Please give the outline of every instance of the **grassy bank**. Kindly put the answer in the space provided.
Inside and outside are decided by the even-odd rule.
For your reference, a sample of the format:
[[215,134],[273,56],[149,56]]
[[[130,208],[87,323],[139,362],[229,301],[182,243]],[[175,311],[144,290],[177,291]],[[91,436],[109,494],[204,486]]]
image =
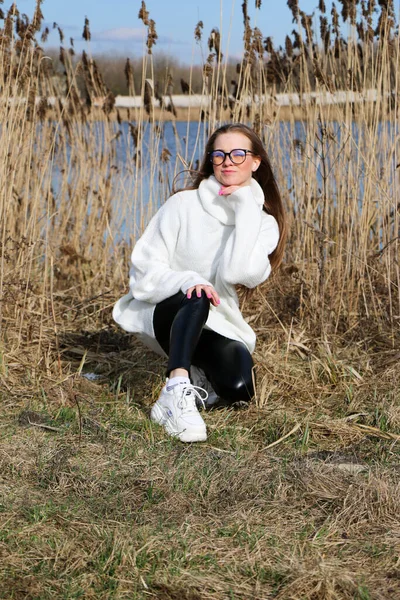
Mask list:
[[[171,439],[149,421],[148,412],[162,384],[163,363],[111,327],[92,334],[75,326],[62,342],[63,364],[69,364],[59,377],[34,373],[26,364],[17,378],[3,377],[0,458],[2,484],[0,598],[50,598],[265,599],[388,599],[400,595],[399,548],[399,463],[400,421],[398,364],[390,354],[364,352],[358,344],[346,344],[341,352],[331,339],[329,347],[303,340],[287,345],[272,323],[264,324],[257,353],[258,401],[246,411],[219,411],[205,415],[209,433],[208,443],[188,447]],[[91,382],[79,375],[83,356],[89,369],[104,373],[101,381]]]
[[[335,30],[323,48],[310,42],[309,21],[297,10],[298,34],[285,56],[269,45],[267,54],[256,49],[257,32],[245,18],[245,51],[240,70],[242,94],[276,93],[273,70],[288,94],[318,90],[378,90],[378,102],[324,106],[307,103],[301,124],[291,109],[283,133],[279,115],[267,113],[254,101],[248,109],[239,100],[232,105],[223,83],[224,64],[217,47],[203,66],[204,86],[212,95],[196,138],[196,150],[202,150],[206,135],[225,118],[250,122],[267,145],[289,215],[290,234],[283,268],[251,295],[241,293],[241,307],[258,336],[256,353],[257,399],[247,411],[220,411],[205,415],[210,434],[206,444],[183,447],[149,422],[148,412],[162,385],[164,363],[112,324],[111,307],[126,288],[129,255],[133,242],[168,191],[175,173],[195,164],[175,126],[175,143],[182,150],[176,160],[157,117],[164,114],[176,120],[173,110],[151,108],[155,88],[143,79],[144,107],[120,115],[97,64],[86,54],[73,58],[66,48],[61,49],[66,95],[59,95],[58,81],[39,43],[41,20],[40,2],[28,23],[13,10],[5,16],[0,41],[0,179],[0,485],[0,597],[20,599],[86,598],[229,599],[385,599],[400,597],[399,447],[400,437],[399,333],[400,315],[399,275],[398,134],[392,125],[398,118],[398,36],[391,20],[390,3],[380,4],[383,17],[371,40],[370,4],[360,16],[364,39],[361,49]],[[97,97],[108,98],[101,111],[92,112]],[[123,135],[127,155],[121,160],[117,150]],[[63,100],[50,109],[47,99],[56,96]],[[151,72],[151,54],[142,59]],[[83,376],[89,372],[99,377],[92,381]],[[129,128],[119,127],[125,117]]]

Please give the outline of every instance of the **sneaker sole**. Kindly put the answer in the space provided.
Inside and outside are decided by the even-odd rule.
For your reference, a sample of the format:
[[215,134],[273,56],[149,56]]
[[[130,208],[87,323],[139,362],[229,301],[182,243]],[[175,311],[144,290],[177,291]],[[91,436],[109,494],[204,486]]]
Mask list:
[[156,404],[151,409],[150,417],[152,421],[164,427],[169,435],[177,438],[184,443],[207,441],[207,434],[206,429],[200,429],[196,431],[185,431],[178,432],[172,424],[170,420],[163,410]]

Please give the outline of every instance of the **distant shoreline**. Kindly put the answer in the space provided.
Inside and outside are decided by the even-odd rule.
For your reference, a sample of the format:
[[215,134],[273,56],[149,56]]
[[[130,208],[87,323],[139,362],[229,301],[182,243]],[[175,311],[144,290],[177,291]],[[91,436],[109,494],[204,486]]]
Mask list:
[[[230,120],[233,112],[239,108],[242,114],[247,110],[260,113],[263,123],[268,125],[276,121],[303,120],[315,118],[315,112],[319,107],[323,107],[325,116],[334,120],[337,115],[337,110],[358,105],[364,105],[369,108],[374,107],[380,99],[377,89],[368,89],[364,93],[351,91],[323,92],[316,92],[267,95],[259,97],[242,96],[236,100],[232,95],[221,99],[219,104],[224,106],[217,107],[217,119],[222,120]],[[209,95],[193,94],[181,95],[166,95],[159,98],[151,97],[149,104],[145,108],[142,96],[116,96],[112,111],[108,112],[109,119],[127,121],[147,120],[164,121],[195,121],[208,120],[210,112],[214,112],[216,99]],[[110,98],[97,97],[92,100],[91,111],[87,118],[97,119],[104,115],[103,106],[110,103]],[[55,97],[48,97],[47,102],[51,108],[60,100]],[[37,106],[43,98],[37,97],[36,102]],[[17,101],[27,102],[23,98]],[[66,103],[66,98],[60,101]]]
[[[255,102],[261,109],[264,123],[271,124],[275,121],[284,121],[305,119],[311,107],[323,106],[325,110],[357,104],[366,103],[370,105],[375,104],[378,99],[378,91],[373,88],[362,93],[351,91],[319,92],[280,94],[257,97],[243,96],[236,100],[231,96],[223,100],[230,105],[230,108],[220,108],[219,117],[224,120],[230,120],[232,111],[238,105],[242,108],[251,107]],[[154,119],[158,121],[200,121],[208,113],[211,103],[216,101],[208,95],[192,94],[190,95],[166,95],[162,97],[163,108],[160,108],[160,101],[153,97],[150,110]],[[147,112],[143,112],[143,96],[116,96],[114,106],[122,120],[132,120],[132,116],[140,110],[141,116],[148,120],[150,116]],[[105,99],[99,98],[93,103],[96,108],[101,109]]]

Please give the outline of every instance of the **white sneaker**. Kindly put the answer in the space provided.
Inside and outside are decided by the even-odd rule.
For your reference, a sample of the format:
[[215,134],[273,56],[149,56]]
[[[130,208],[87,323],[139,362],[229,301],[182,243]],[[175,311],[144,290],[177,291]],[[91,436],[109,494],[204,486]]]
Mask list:
[[190,370],[190,378],[192,382],[195,387],[199,387],[205,390],[208,395],[206,404],[211,406],[216,403],[219,397],[213,388],[211,384],[207,378],[204,372],[201,368],[191,365]]
[[[167,432],[171,435],[178,438],[183,442],[190,442],[205,441],[207,438],[206,426],[196,406],[196,398],[200,400],[203,404],[207,397],[207,392],[201,388],[188,384],[183,383],[176,385],[168,392],[166,384],[162,390],[159,398],[152,408],[150,416],[152,421],[164,426]],[[205,394],[204,398],[200,395],[199,390]]]

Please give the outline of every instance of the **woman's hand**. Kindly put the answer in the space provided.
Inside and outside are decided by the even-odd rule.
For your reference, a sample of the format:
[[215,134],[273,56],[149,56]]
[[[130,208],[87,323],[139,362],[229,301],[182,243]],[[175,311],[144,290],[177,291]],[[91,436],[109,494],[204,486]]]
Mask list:
[[203,289],[205,292],[207,297],[210,301],[212,305],[217,306],[220,304],[220,299],[218,294],[215,289],[211,286],[204,285],[199,283],[198,285],[190,287],[187,291],[186,296],[190,299],[195,290],[197,297],[201,297],[202,291]]
[[238,190],[241,186],[236,185],[233,185],[229,186],[222,186],[219,191],[219,195],[221,195],[226,196],[231,194]]

